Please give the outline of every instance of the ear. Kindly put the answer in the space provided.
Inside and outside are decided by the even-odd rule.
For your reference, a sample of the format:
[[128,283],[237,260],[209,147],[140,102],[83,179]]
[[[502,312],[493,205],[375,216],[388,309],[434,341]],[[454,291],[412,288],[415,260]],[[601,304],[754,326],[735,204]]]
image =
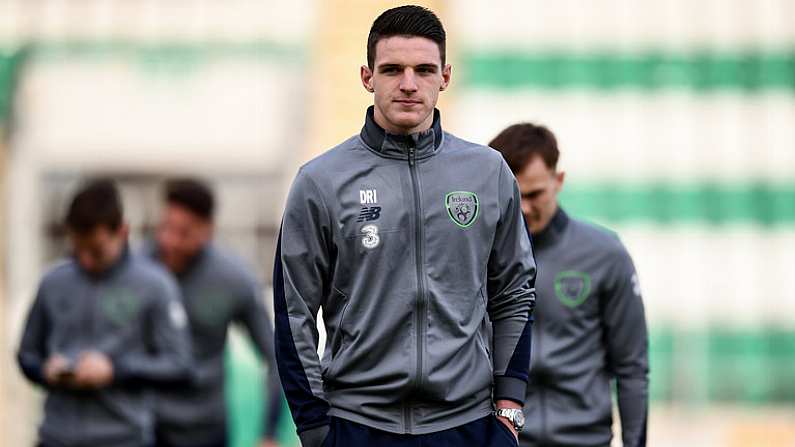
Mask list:
[[215,223],[212,219],[206,222],[205,232],[206,230],[206,237],[208,240],[212,238],[214,234],[215,230]]
[[130,227],[127,222],[123,222],[120,226],[117,234],[126,240],[129,236],[130,231]]
[[556,188],[558,192],[562,189],[565,179],[566,174],[565,171],[560,171],[555,174],[555,176]]
[[371,93],[375,92],[374,91],[373,80],[373,73],[371,69],[365,65],[360,66],[360,75],[362,84],[367,91]]
[[440,91],[445,91],[448,86],[450,82],[451,78],[451,64],[447,64],[443,67],[442,72],[442,83],[440,87]]

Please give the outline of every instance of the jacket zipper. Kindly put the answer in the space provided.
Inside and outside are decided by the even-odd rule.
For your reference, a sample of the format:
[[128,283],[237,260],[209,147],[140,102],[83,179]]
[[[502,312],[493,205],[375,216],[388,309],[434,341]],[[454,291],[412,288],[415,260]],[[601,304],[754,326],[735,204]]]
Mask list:
[[[417,329],[417,365],[415,375],[413,382],[415,389],[420,388],[422,381],[424,343],[425,311],[425,297],[423,268],[423,247],[424,233],[422,223],[422,212],[421,207],[418,175],[416,165],[416,153],[413,145],[408,148],[408,160],[412,183],[415,208],[415,237],[416,245],[415,250],[416,260],[415,258],[418,289],[416,321]],[[411,409],[408,404],[404,409],[405,424],[404,428],[407,432],[409,426],[413,425]]]

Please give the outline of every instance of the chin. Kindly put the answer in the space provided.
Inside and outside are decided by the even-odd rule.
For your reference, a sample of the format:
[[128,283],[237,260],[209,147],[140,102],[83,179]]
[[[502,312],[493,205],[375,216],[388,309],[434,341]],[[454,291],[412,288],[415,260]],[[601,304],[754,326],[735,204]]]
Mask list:
[[392,117],[391,122],[396,126],[400,127],[404,129],[411,129],[415,128],[419,126],[423,123],[424,119],[415,113],[399,113]]

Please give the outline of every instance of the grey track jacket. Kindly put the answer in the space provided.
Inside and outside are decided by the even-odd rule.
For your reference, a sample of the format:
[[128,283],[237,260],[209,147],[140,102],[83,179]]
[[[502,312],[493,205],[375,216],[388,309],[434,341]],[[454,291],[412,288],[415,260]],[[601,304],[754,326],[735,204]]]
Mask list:
[[[281,389],[274,357],[272,323],[262,300],[262,288],[242,261],[210,244],[194,258],[186,271],[177,277],[190,325],[195,367],[193,384],[180,388],[172,387],[158,392],[157,405],[158,431],[173,445],[194,446],[224,436],[226,432],[226,415],[224,359],[228,328],[232,323],[241,325],[247,332],[269,369],[263,388],[269,397],[264,414],[263,437],[274,437],[281,408]],[[157,260],[157,245],[152,243],[143,249],[150,256]]]
[[[423,434],[451,428],[485,416],[492,411],[492,399],[509,399],[523,403],[530,355],[531,313],[534,302],[535,263],[520,207],[520,197],[514,177],[498,152],[442,132],[437,110],[430,130],[407,136],[387,135],[374,121],[371,106],[362,132],[301,167],[289,193],[275,262],[274,283],[277,358],[282,383],[304,446],[316,446],[322,441],[330,415],[394,433]],[[317,358],[317,313],[322,308],[327,338],[323,359]]]
[[624,447],[645,446],[648,391],[647,333],[643,306],[636,274],[631,258],[615,234],[589,224],[569,218],[560,208],[548,227],[534,238],[535,253],[539,264],[537,291],[544,297],[535,310],[537,319],[533,331],[533,348],[530,379],[525,407],[527,422],[521,437],[522,446],[608,446],[611,441],[612,410],[611,381],[615,378],[616,384]]
[[[140,447],[152,443],[153,402],[150,386],[179,383],[188,379],[190,364],[190,351],[186,318],[175,283],[167,273],[147,259],[125,253],[115,266],[99,276],[86,274],[74,260],[69,260],[54,268],[42,278],[37,296],[28,316],[18,353],[18,363],[28,379],[45,387],[47,395],[44,407],[44,417],[39,432],[41,441],[48,445],[69,447],[88,446]],[[43,369],[48,356],[60,354],[75,362],[82,351],[97,350],[109,356],[113,364],[114,380],[110,386],[96,391],[80,391],[50,386],[45,382]]]

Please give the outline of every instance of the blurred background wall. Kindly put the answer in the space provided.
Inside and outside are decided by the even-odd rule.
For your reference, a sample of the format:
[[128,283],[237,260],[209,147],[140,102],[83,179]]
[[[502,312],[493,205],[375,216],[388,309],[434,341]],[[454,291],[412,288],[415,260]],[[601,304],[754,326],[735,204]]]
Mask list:
[[[795,269],[795,2],[788,0],[564,0],[553,2],[518,0],[441,0],[422,3],[439,12],[448,30],[453,82],[440,103],[444,128],[462,137],[485,144],[504,127],[520,120],[546,123],[558,136],[567,180],[561,202],[573,215],[608,226],[619,233],[637,262],[651,333],[652,402],[649,445],[795,446],[795,288],[790,281]],[[65,251],[61,219],[66,201],[80,180],[97,174],[113,175],[121,184],[135,243],[146,237],[157,217],[160,182],[169,175],[194,174],[207,178],[217,190],[221,204],[218,237],[253,264],[265,284],[269,283],[274,239],[285,193],[299,164],[359,130],[370,96],[359,86],[358,67],[365,62],[366,31],[379,12],[399,2],[358,0],[227,1],[193,0],[0,0],[0,318],[3,324],[0,416],[3,445],[31,445],[39,413],[40,395],[22,380],[14,364],[14,348],[40,274]],[[244,339],[233,335],[228,360],[234,445],[252,445],[260,410],[257,360]],[[288,419],[281,428],[285,445],[298,445]]]

